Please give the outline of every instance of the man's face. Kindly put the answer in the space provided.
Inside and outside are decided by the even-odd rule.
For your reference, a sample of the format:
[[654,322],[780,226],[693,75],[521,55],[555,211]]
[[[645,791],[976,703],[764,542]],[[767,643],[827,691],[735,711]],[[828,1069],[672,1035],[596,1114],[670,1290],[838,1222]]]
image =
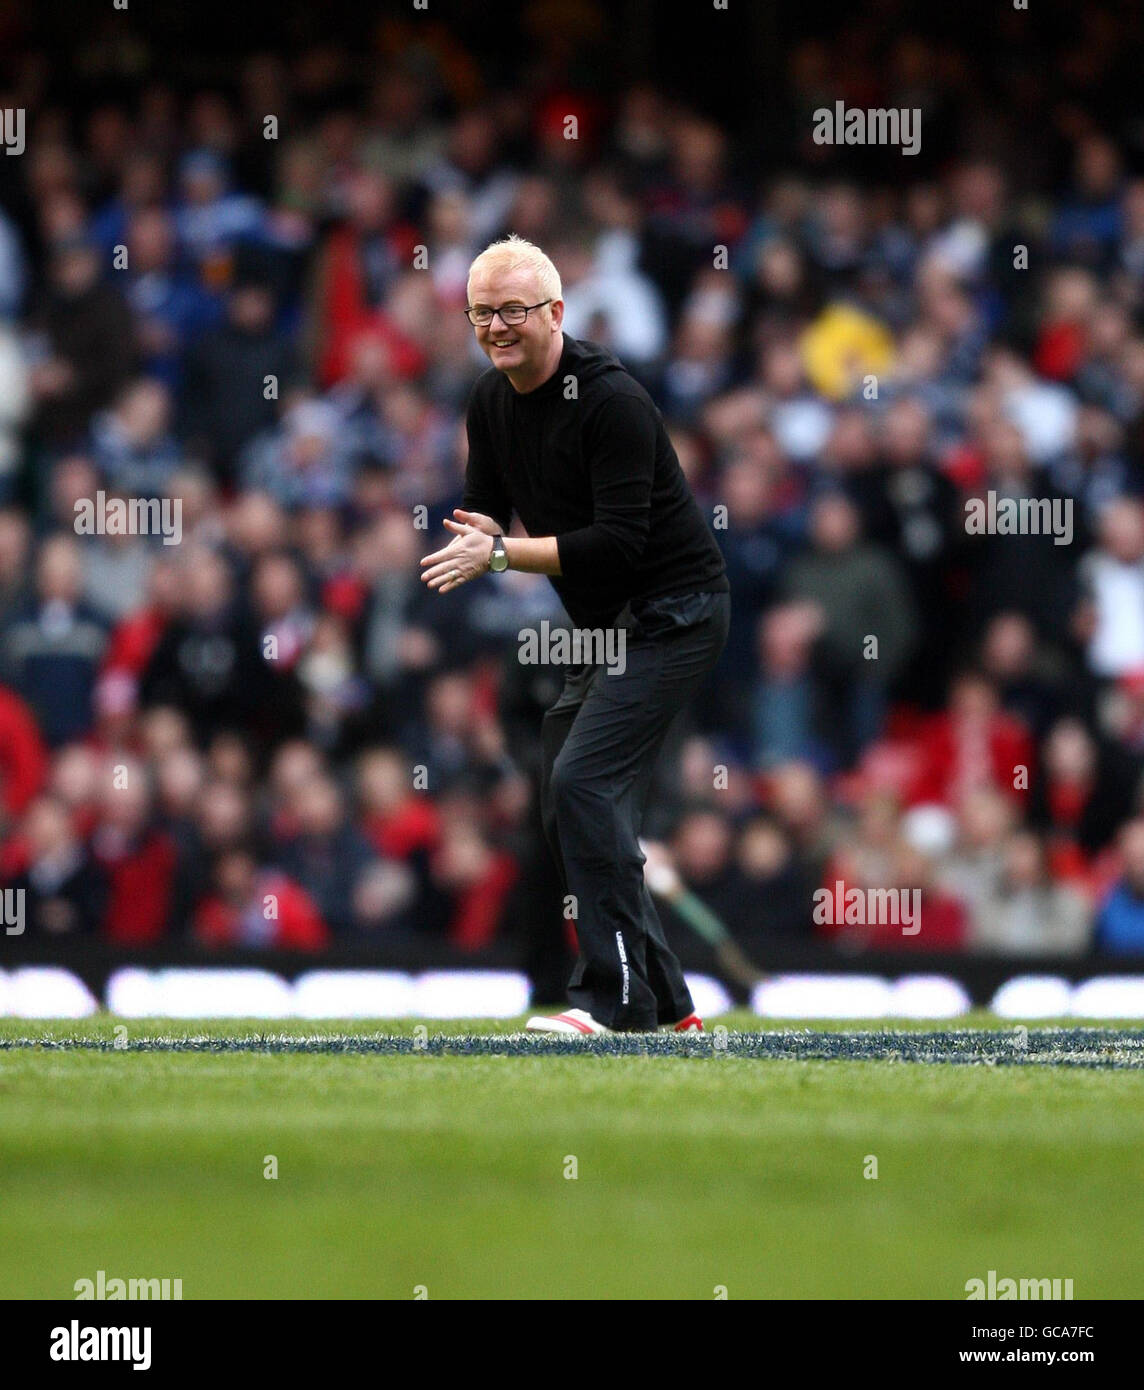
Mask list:
[[75,298],[87,291],[98,280],[99,264],[97,254],[88,247],[76,247],[60,254],[54,264],[53,273],[56,286],[67,298]]
[[813,514],[812,527],[814,542],[819,549],[832,554],[844,552],[854,545],[858,537],[858,523],[856,514],[849,502],[842,498],[827,498],[819,502]]
[[261,286],[245,285],[237,288],[232,292],[229,303],[229,314],[232,321],[240,330],[251,333],[262,332],[272,321],[274,310],[274,302],[269,292]]
[[[533,310],[522,324],[505,325],[498,313],[488,326],[473,326],[478,343],[495,367],[506,372],[529,374],[541,371],[547,363],[554,336],[559,336],[564,302],[557,300],[544,307]],[[536,304],[545,298],[538,286],[535,274],[526,268],[508,270],[479,268],[469,283],[469,307],[500,308],[511,305],[526,306]]]

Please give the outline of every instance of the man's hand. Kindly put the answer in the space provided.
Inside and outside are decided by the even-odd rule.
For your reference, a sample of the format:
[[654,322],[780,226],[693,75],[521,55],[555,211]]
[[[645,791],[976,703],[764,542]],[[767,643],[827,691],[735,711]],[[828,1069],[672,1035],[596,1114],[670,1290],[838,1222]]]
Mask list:
[[[423,558],[420,563],[423,568],[422,579],[432,589],[447,593],[465,582],[486,572],[492,552],[492,536],[500,533],[498,528],[489,533],[467,523],[452,523],[446,520],[445,525],[458,532],[445,548]],[[480,517],[482,521],[495,525],[490,518]]]
[[454,512],[455,521],[445,519],[443,525],[458,534],[464,534],[466,527],[475,529],[493,538],[502,532],[502,527],[492,518],[483,514],[467,512],[455,507]]

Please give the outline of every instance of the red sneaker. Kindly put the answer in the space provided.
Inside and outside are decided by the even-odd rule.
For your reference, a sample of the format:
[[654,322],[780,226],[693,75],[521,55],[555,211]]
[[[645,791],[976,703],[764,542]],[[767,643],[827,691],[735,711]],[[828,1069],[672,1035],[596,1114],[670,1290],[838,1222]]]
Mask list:
[[699,1015],[693,1012],[673,1025],[663,1025],[660,1031],[673,1031],[679,1033],[693,1031],[703,1031],[703,1022]]

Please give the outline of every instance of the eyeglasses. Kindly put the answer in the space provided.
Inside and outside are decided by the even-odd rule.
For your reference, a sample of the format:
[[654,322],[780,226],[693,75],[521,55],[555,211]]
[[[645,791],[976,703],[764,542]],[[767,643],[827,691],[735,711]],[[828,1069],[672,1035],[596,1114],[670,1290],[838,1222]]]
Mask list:
[[531,311],[552,302],[551,298],[530,306],[512,305],[503,306],[499,309],[494,309],[483,306],[466,308],[465,313],[471,324],[475,326],[488,326],[498,313],[506,326],[516,326],[524,323]]

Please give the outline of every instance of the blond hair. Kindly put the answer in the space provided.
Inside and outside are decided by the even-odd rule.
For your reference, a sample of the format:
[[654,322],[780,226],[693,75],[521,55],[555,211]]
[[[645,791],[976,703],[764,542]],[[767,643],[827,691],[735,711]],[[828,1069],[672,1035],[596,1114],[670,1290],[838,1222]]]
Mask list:
[[554,300],[562,298],[562,287],[559,273],[550,258],[534,243],[511,233],[508,237],[490,244],[475,258],[470,267],[467,284],[471,284],[475,271],[493,269],[507,271],[523,268],[531,270],[536,277],[540,298]]

